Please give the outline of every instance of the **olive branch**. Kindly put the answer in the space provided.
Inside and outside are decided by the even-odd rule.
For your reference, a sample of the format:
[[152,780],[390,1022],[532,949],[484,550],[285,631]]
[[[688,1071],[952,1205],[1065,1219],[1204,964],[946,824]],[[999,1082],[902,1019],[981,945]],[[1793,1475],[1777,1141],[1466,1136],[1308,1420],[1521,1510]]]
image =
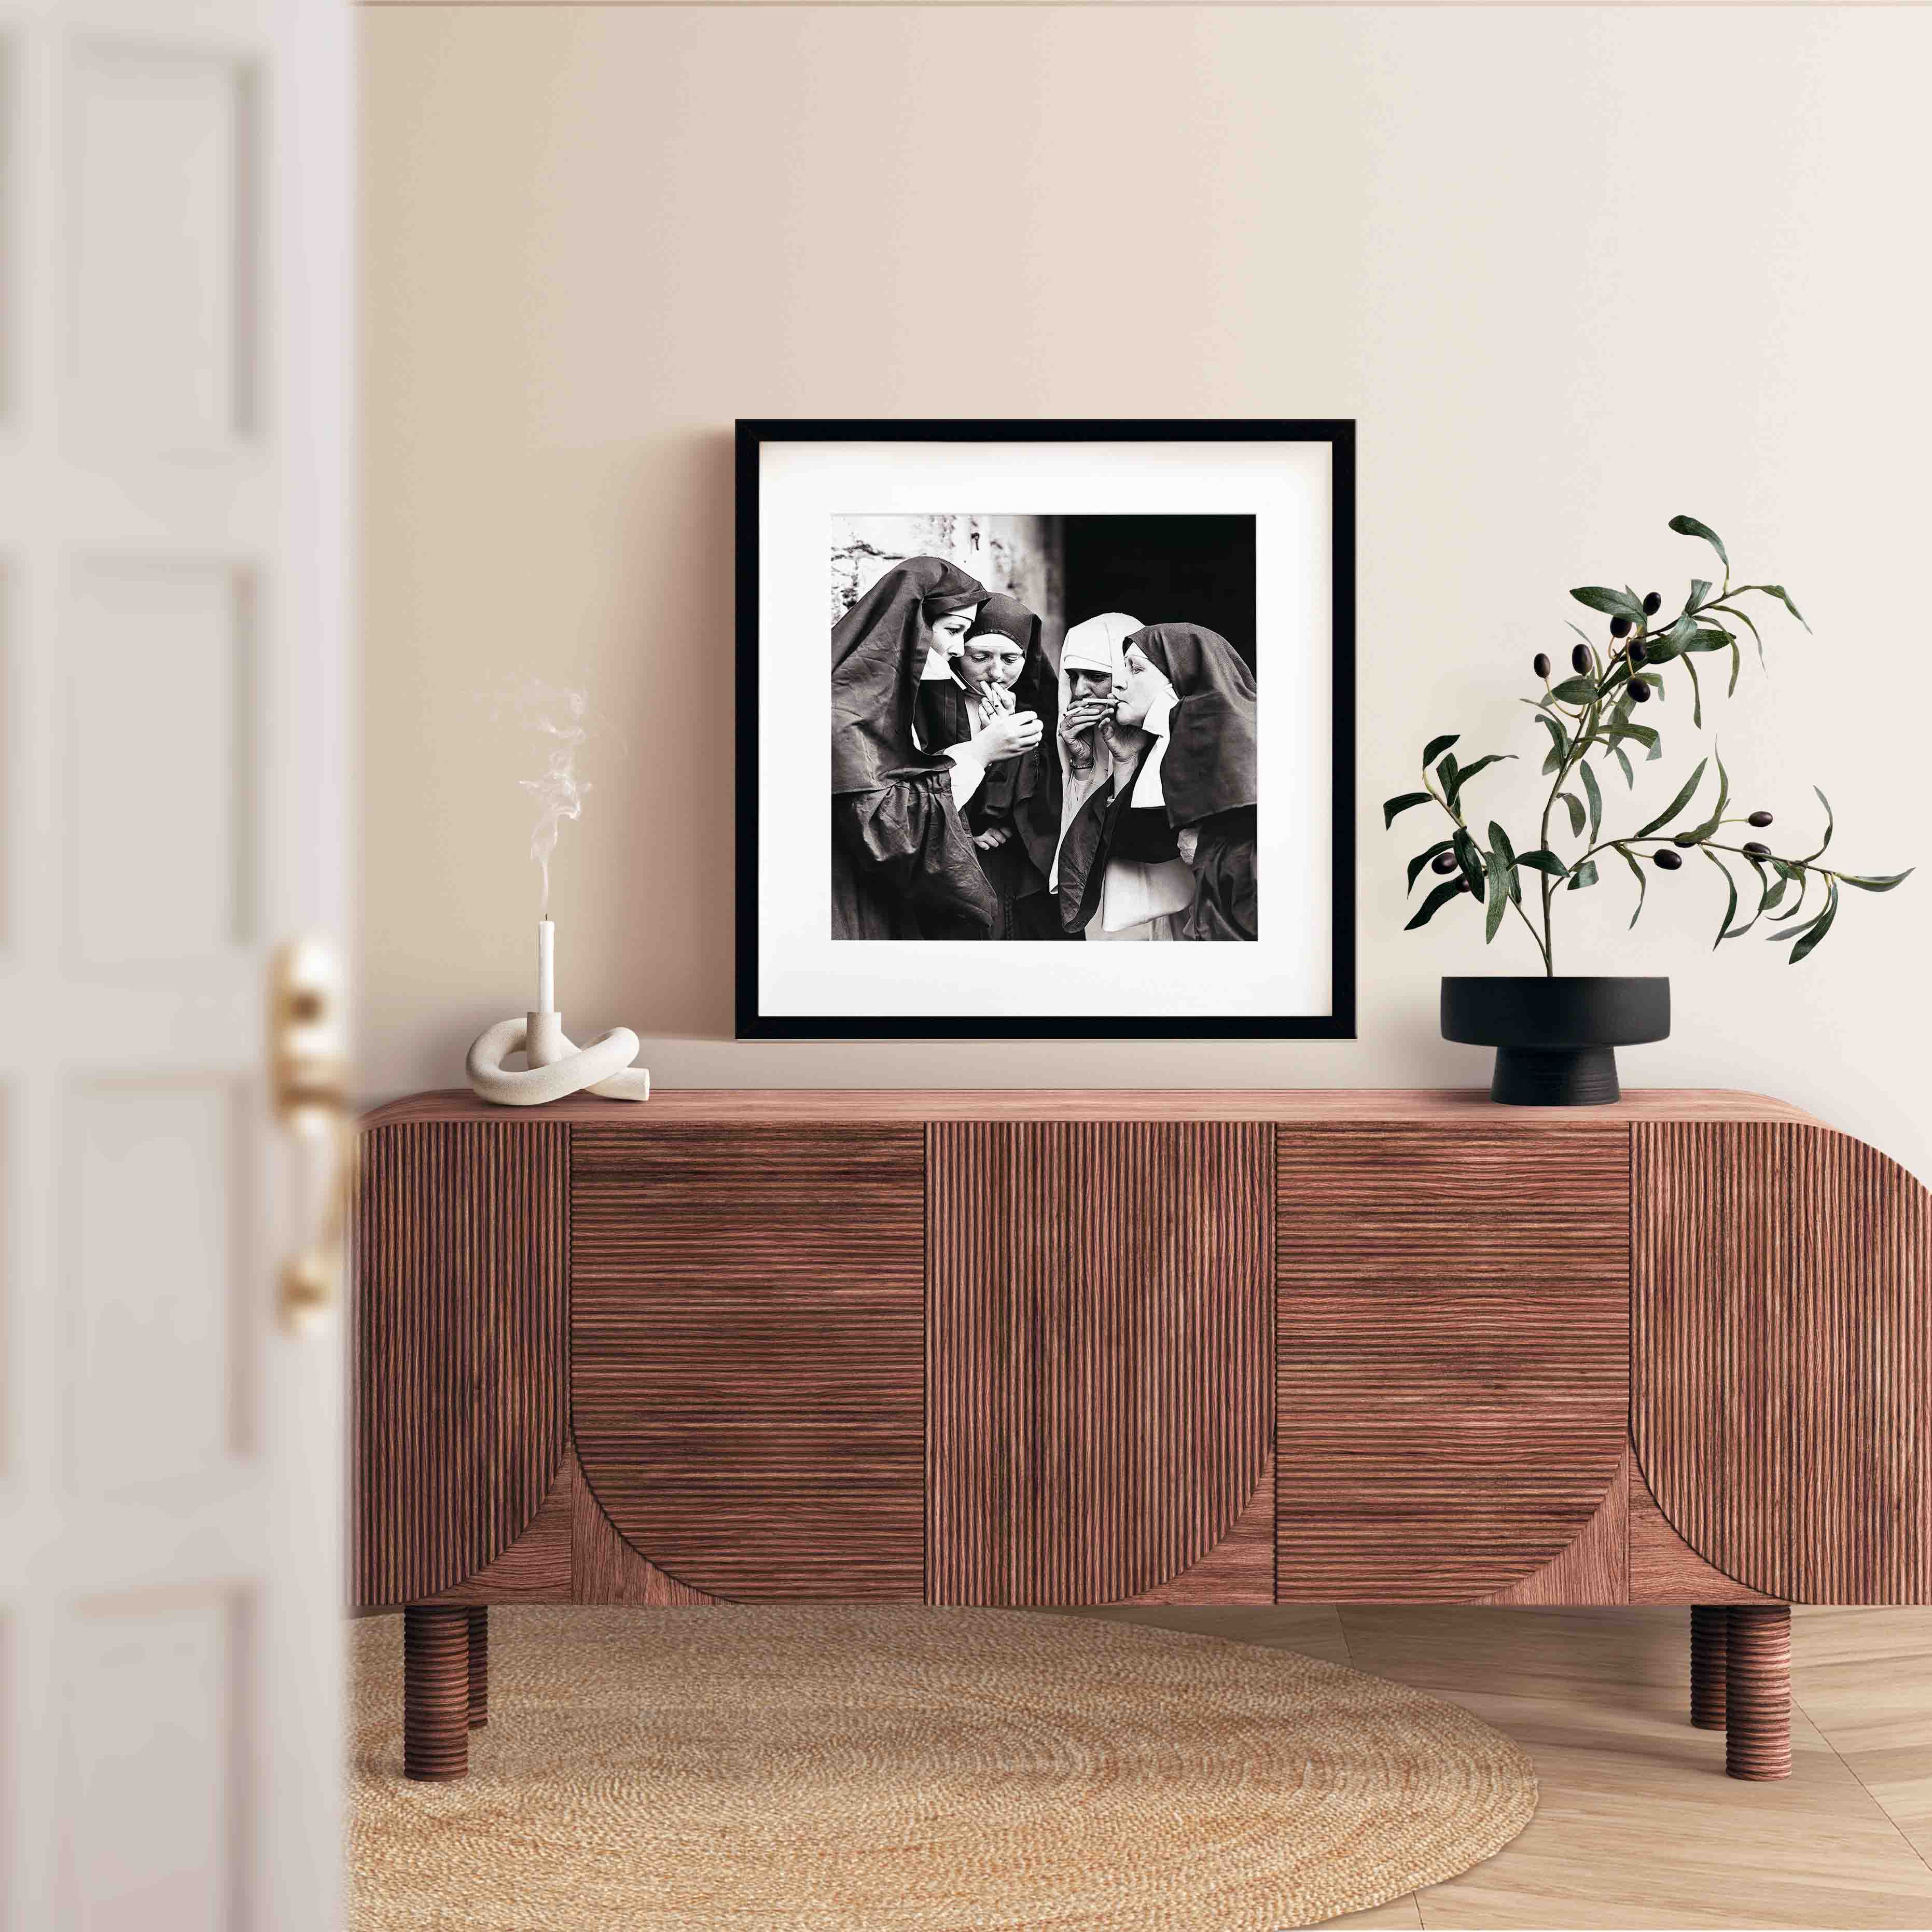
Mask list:
[[[1815,787],[1826,816],[1822,838],[1804,856],[1780,856],[1762,839],[1718,837],[1729,826],[1768,829],[1774,815],[1766,809],[1730,814],[1730,780],[1720,754],[1702,758],[1665,809],[1630,834],[1606,838],[1603,779],[1613,764],[1634,790],[1633,746],[1650,763],[1662,758],[1661,731],[1636,718],[1637,710],[1666,696],[1666,670],[1678,664],[1688,676],[1694,730],[1704,727],[1696,658],[1729,652],[1728,694],[1735,692],[1743,661],[1740,633],[1749,632],[1762,666],[1764,638],[1742,600],[1752,596],[1776,604],[1810,630],[1786,590],[1775,584],[1732,585],[1729,556],[1718,534],[1696,518],[1672,518],[1670,530],[1708,542],[1723,567],[1720,584],[1694,578],[1682,609],[1663,629],[1651,628],[1662,608],[1661,596],[1592,585],[1572,589],[1573,598],[1609,618],[1610,641],[1602,652],[1577,625],[1570,676],[1552,686],[1550,658],[1539,652],[1532,665],[1543,694],[1525,700],[1550,738],[1541,770],[1551,780],[1534,847],[1520,850],[1500,823],[1490,820],[1485,846],[1464,816],[1464,788],[1481,772],[1516,754],[1493,752],[1459,764],[1457,733],[1432,737],[1421,754],[1422,788],[1384,802],[1385,830],[1411,808],[1434,803],[1450,820],[1451,832],[1408,861],[1409,891],[1426,868],[1438,879],[1404,929],[1415,930],[1464,895],[1483,908],[1486,944],[1514,911],[1537,946],[1546,974],[1555,974],[1553,911],[1557,890],[1583,891],[1599,884],[1598,855],[1614,852],[1625,862],[1638,886],[1632,928],[1643,910],[1648,878],[1639,850],[1661,872],[1678,872],[1687,852],[1700,851],[1725,880],[1728,900],[1714,945],[1744,935],[1770,914],[1784,921],[1767,938],[1793,940],[1788,963],[1804,960],[1832,928],[1844,886],[1874,893],[1890,891],[1911,874],[1852,874],[1820,864],[1834,830],[1829,800]],[[1689,810],[1714,762],[1718,792],[1708,813],[1687,830],[1666,831]],[[1553,848],[1551,824],[1560,804],[1580,853],[1566,860]],[[1739,866],[1756,888],[1756,910],[1740,920]],[[1540,925],[1524,904],[1522,873],[1534,873]],[[1814,883],[1822,896],[1810,910]]]

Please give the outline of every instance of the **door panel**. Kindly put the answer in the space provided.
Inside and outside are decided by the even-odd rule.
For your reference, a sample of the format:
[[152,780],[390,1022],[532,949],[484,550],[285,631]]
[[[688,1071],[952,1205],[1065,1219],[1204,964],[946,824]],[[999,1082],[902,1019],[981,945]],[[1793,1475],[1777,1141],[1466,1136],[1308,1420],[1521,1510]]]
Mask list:
[[1470,1600],[1509,1588],[1550,1563],[1586,1532],[1616,1482],[1628,1425],[1630,1209],[1628,1129],[1554,1126],[1538,1133],[1366,1124],[1280,1130],[1276,1222],[1280,1282],[1278,1590],[1283,1601]]
[[1228,1536],[1264,1479],[1271,1448],[1273,1399],[1272,1126],[1252,1123],[936,1123],[931,1132],[930,1598],[941,1604],[1093,1604],[1138,1596],[1172,1583]]
[[[268,986],[273,946],[310,934],[339,960],[348,924],[352,68],[347,0],[0,0],[0,1928],[176,1926],[319,1932],[340,1926],[341,1360],[330,1151],[344,1084],[344,989],[312,951],[302,1104],[271,1105]],[[301,1333],[277,1320],[285,1257],[303,1251],[312,1321]]]
[[918,1125],[574,1128],[571,1198],[572,1419],[584,1477],[613,1522],[639,1553],[686,1585],[724,1598],[919,1598],[924,1583],[924,1132]]

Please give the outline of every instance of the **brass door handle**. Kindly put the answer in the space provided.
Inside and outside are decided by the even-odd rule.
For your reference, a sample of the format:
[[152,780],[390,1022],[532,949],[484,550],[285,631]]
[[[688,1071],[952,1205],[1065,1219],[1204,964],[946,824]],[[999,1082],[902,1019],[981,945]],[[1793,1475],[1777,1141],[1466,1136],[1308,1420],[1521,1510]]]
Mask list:
[[284,1330],[297,1334],[312,1328],[338,1298],[349,1204],[353,1189],[357,1144],[346,1100],[347,1068],[344,989],[340,964],[328,942],[313,937],[292,940],[278,950],[271,962],[268,1004],[271,1098],[275,1118],[296,1145],[296,1224],[307,1230],[281,1267],[278,1286],[278,1315]]

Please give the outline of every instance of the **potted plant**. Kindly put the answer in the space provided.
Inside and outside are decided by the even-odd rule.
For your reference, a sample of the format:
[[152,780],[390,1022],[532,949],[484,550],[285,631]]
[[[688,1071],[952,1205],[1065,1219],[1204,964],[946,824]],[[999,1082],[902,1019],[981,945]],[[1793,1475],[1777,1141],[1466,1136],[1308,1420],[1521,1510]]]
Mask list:
[[[1724,878],[1727,896],[1715,944],[1742,937],[1768,916],[1779,922],[1768,938],[1792,941],[1789,963],[1802,962],[1832,930],[1844,887],[1886,892],[1910,874],[1848,874],[1820,862],[1833,836],[1832,808],[1821,790],[1825,829],[1816,847],[1801,856],[1782,856],[1761,836],[1774,822],[1769,811],[1732,812],[1730,780],[1720,756],[1702,758],[1664,808],[1628,833],[1607,832],[1606,795],[1616,775],[1634,789],[1634,759],[1662,757],[1661,733],[1648,707],[1674,676],[1688,688],[1693,729],[1703,729],[1698,658],[1729,656],[1728,691],[1734,691],[1743,662],[1740,634],[1748,631],[1762,662],[1763,640],[1744,601],[1755,597],[1806,622],[1782,585],[1730,584],[1729,558],[1719,537],[1698,519],[1678,515],[1669,527],[1708,544],[1724,572],[1720,585],[1694,579],[1681,609],[1660,622],[1662,597],[1595,585],[1573,589],[1573,598],[1607,617],[1609,637],[1600,649],[1578,626],[1568,676],[1552,684],[1548,656],[1532,659],[1541,695],[1526,700],[1549,741],[1541,768],[1550,782],[1534,842],[1514,838],[1494,818],[1480,838],[1466,818],[1471,781],[1514,754],[1491,753],[1460,762],[1455,733],[1432,737],[1421,754],[1422,787],[1384,801],[1385,830],[1412,808],[1432,806],[1448,820],[1448,832],[1408,862],[1409,890],[1426,873],[1436,882],[1405,929],[1424,926],[1444,908],[1464,897],[1482,909],[1486,944],[1508,923],[1526,931],[1542,963],[1540,976],[1444,976],[1441,1022],[1445,1038],[1498,1048],[1491,1096],[1504,1104],[1582,1105],[1618,1098],[1615,1047],[1665,1038],[1670,1028],[1667,978],[1557,975],[1555,912],[1562,896],[1598,885],[1600,862],[1621,859],[1637,884],[1632,927],[1642,910],[1649,868],[1672,874],[1699,854]],[[1716,792],[1702,808],[1694,805],[1714,764]],[[1742,916],[1740,887],[1756,902]]]

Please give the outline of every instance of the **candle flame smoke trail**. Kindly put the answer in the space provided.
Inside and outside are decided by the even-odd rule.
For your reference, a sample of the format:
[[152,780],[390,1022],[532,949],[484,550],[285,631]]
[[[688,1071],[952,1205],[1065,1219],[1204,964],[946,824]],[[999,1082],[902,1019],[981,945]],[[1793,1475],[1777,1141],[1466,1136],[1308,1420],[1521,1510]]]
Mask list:
[[554,688],[530,679],[506,694],[526,728],[537,736],[539,746],[547,747],[545,769],[539,778],[520,779],[520,788],[535,795],[537,812],[530,851],[541,873],[540,918],[548,916],[550,880],[550,866],[563,820],[579,819],[590,784],[577,771],[577,761],[588,736],[584,721],[588,695],[581,689]]

